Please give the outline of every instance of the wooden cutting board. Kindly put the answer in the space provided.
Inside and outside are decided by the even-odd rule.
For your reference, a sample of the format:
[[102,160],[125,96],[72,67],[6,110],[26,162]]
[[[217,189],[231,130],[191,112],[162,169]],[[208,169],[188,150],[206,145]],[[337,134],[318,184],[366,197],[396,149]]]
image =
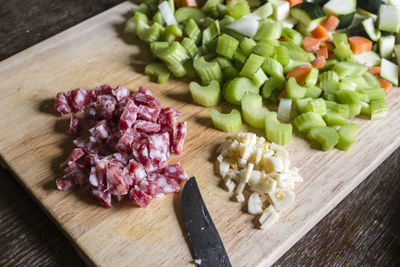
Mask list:
[[[58,167],[72,150],[72,138],[67,133],[68,119],[56,116],[53,106],[56,93],[79,87],[90,88],[106,83],[116,86],[121,84],[135,91],[141,84],[152,90],[164,106],[172,106],[184,112],[181,119],[188,120],[189,131],[183,154],[171,161],[181,161],[187,173],[196,176],[205,201],[223,240],[227,251],[234,266],[268,265],[275,261],[334,207],[388,156],[400,145],[400,89],[395,87],[388,95],[389,111],[386,119],[378,121],[356,120],[361,126],[357,143],[347,152],[336,150],[323,152],[312,149],[306,141],[295,136],[287,147],[291,154],[292,164],[300,168],[305,181],[296,188],[296,204],[280,215],[280,219],[271,229],[263,231],[256,229],[252,216],[242,212],[241,204],[230,201],[231,195],[219,186],[220,180],[213,172],[216,147],[229,135],[213,129],[209,117],[210,109],[199,107],[191,102],[187,83],[174,80],[162,85],[155,84],[142,74],[145,66],[151,59],[148,48],[132,37],[126,37],[123,33],[124,22],[134,4],[126,2],[18,54],[0,63],[0,106],[3,116],[0,122],[0,155],[20,182],[63,231],[88,263],[103,266],[191,265],[192,259],[191,253],[184,236],[179,209],[179,193],[154,200],[146,210],[138,208],[128,201],[117,203],[110,209],[101,208],[84,190],[61,192],[55,188],[55,178],[60,175]],[[243,130],[250,130],[243,126]]]

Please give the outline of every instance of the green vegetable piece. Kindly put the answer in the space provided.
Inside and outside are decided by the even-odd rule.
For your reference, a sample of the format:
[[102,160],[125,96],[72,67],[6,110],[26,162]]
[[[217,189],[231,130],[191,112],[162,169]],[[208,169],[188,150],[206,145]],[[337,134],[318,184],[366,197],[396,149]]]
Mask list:
[[185,68],[182,63],[180,63],[170,64],[166,63],[167,68],[177,77],[182,77],[186,75],[187,74],[187,70]]
[[235,21],[236,20],[232,17],[228,15],[225,15],[223,19],[219,21],[220,25],[221,31],[224,31],[228,25],[229,25]]
[[331,70],[333,67],[337,62],[337,60],[335,59],[327,59],[325,64],[323,68],[320,70],[323,72]]
[[223,95],[225,99],[226,100],[230,103],[233,104],[240,105],[242,99],[245,94],[250,93],[255,94],[259,94],[259,89],[253,81],[247,78],[243,77],[239,77],[229,81],[224,85],[223,90]]
[[136,33],[136,17],[134,16],[132,17],[126,22],[124,30],[125,33]]
[[198,78],[197,74],[193,66],[192,61],[188,60],[183,64],[183,68],[184,67],[186,71],[186,75],[189,79],[193,80]]
[[376,120],[385,118],[387,113],[387,104],[385,100],[386,99],[375,99],[370,101],[370,108],[371,120]]
[[280,42],[280,45],[283,46],[287,47],[289,54],[290,59],[294,60],[295,61],[306,62],[310,62],[311,60],[310,56],[309,55],[306,51],[304,51],[302,47],[298,46],[295,44],[291,42],[287,42],[283,41],[285,42]]
[[367,102],[372,100],[379,99],[384,99],[386,95],[386,93],[383,88],[377,87],[375,88],[368,88],[360,90],[358,90],[359,95],[364,94],[366,95],[366,100],[361,99],[361,101]]
[[297,31],[293,29],[288,28],[284,28],[282,31],[282,37],[284,37],[286,41],[291,42],[298,46],[301,46],[303,42],[303,36]]
[[176,25],[170,25],[168,26],[167,26],[164,33],[164,38],[163,36],[164,41],[166,41],[170,43],[174,41],[175,41],[176,37],[184,35],[181,29]]
[[380,83],[378,79],[371,73],[368,71],[364,73],[362,77],[363,77],[364,81],[371,87],[380,87]]
[[218,57],[212,60],[216,62],[217,62],[222,70],[223,70],[229,67],[233,67],[233,63],[232,65],[231,61],[224,57]]
[[371,113],[370,104],[365,102],[361,102],[361,110],[360,114],[367,115],[369,115],[370,117]]
[[244,95],[241,101],[242,115],[245,122],[252,126],[256,128],[264,128],[265,126],[265,117],[268,112],[268,110],[264,108],[263,109],[262,98],[260,95],[252,94],[247,94],[245,95]]
[[164,23],[165,22],[160,12],[161,11],[157,11],[153,17],[153,22],[156,23],[160,24],[162,26]]
[[284,78],[283,72],[283,68],[281,64],[276,60],[272,58],[266,58],[264,62],[261,67],[262,67],[263,71],[268,75],[279,78]]
[[250,8],[247,1],[245,0],[240,0],[238,1],[230,1],[227,5],[228,12],[230,16],[235,17],[233,18],[238,19],[243,16],[250,13]]
[[146,42],[151,42],[158,41],[164,33],[166,29],[157,23],[154,23],[151,27],[147,28],[149,27],[143,26],[143,28],[139,26],[139,23],[137,26],[137,34],[140,39]]
[[305,96],[305,98],[319,98],[321,95],[323,90],[321,88],[314,86],[312,87],[307,87],[306,90],[307,90]]
[[296,106],[298,113],[303,113],[307,112],[308,103],[313,99],[311,98],[304,98],[302,99],[296,99]]
[[318,80],[318,78],[319,70],[315,68],[312,68],[310,72],[305,81],[305,86],[310,87],[311,87],[315,86]]
[[321,145],[321,149],[324,151],[327,151],[333,148],[339,141],[339,136],[335,129],[328,127],[320,126],[318,127],[312,128],[307,135],[307,139],[313,142],[315,142]]
[[320,78],[320,87],[327,92],[330,93],[336,94],[339,88],[339,78],[335,71],[329,71],[322,73],[322,74]]
[[217,47],[216,51],[217,53],[230,59],[232,59],[233,56],[240,42],[233,38],[228,35],[224,34],[222,34],[222,35],[218,37]]
[[222,0],[209,0],[205,2],[205,3],[201,9],[202,11],[206,13],[210,16],[214,18],[216,18],[218,15],[218,5],[222,3]]
[[222,81],[222,77],[223,77],[222,71],[218,63],[216,62],[208,62],[204,60],[205,59],[201,57],[193,62],[193,66],[201,80],[202,80],[202,83],[207,85],[208,84],[213,80]]
[[259,16],[261,18],[266,18],[272,15],[273,11],[273,8],[270,2],[268,2],[266,3],[252,12],[252,14]]
[[285,66],[290,63],[289,62],[290,58],[289,57],[289,53],[287,47],[283,46],[275,46],[275,50],[274,52],[275,58],[281,65]]
[[359,126],[357,124],[353,123],[348,123],[350,124],[344,125],[338,130],[339,140],[337,144],[336,145],[337,148],[341,150],[347,151],[355,141],[355,135],[358,130],[359,130]]
[[152,76],[157,78],[157,82],[161,84],[162,83],[166,82],[169,78],[170,76],[170,72],[166,66],[164,64],[160,63],[150,63],[152,64],[148,64],[145,68],[145,74],[151,76]]
[[272,56],[274,52],[274,47],[279,44],[277,44],[273,41],[277,41],[275,40],[264,40],[257,42],[257,43],[255,47],[254,47],[252,52],[255,54],[266,57],[268,57]]
[[299,115],[294,119],[294,126],[296,127],[297,131],[303,134],[307,134],[311,129],[320,126],[326,126],[326,124],[322,117],[318,114],[311,112],[307,112]]
[[305,95],[307,90],[305,87],[298,85],[295,78],[293,77],[292,77],[287,81],[286,86],[287,96],[292,99],[299,99],[304,98]]
[[270,77],[265,83],[262,90],[262,94],[263,98],[268,99],[274,102],[276,102],[279,96],[285,87],[286,83],[284,79],[275,77]]
[[209,42],[215,38],[220,34],[220,30],[219,21],[217,20],[215,20],[212,24],[203,31],[202,36],[202,44],[205,45]]
[[290,59],[288,64],[285,67],[284,65],[283,72],[286,74],[290,72],[290,71],[296,67],[304,65],[305,66],[310,66],[310,67],[312,66],[308,63],[310,62],[297,61]]
[[195,19],[190,19],[184,28],[184,33],[197,44],[200,39],[201,35],[201,33],[200,29],[194,20]]
[[292,125],[290,124],[285,124],[281,123],[278,121],[276,112],[270,112],[266,114],[265,123],[265,135],[267,139],[271,142],[281,145],[285,145],[289,143],[291,139],[292,135]]
[[332,36],[334,43],[334,44],[336,48],[339,44],[343,43],[346,48],[350,49],[350,45],[348,41],[348,37],[346,33],[333,33]]
[[237,48],[233,56],[233,59],[241,63],[241,64],[245,64],[246,60],[247,59],[245,55],[240,48]]
[[343,116],[343,117],[347,119],[350,118],[350,109],[348,105],[344,104],[339,104],[335,102],[326,100],[325,101],[328,112],[331,111],[336,112]]
[[397,86],[398,85],[398,81],[399,71],[398,66],[390,61],[386,60],[387,59],[382,59],[381,62],[381,77],[386,80]]
[[336,112],[332,111],[328,111],[323,117],[328,126],[339,125],[343,125],[347,124],[347,122],[345,118],[340,114]]
[[352,50],[343,42],[342,42],[338,44],[334,50],[334,53],[338,60],[343,61],[351,62],[355,62],[354,56]]
[[247,60],[240,73],[240,75],[248,78],[252,79],[255,73],[261,66],[265,60],[265,57],[262,57],[255,54],[251,54]]
[[248,56],[251,54],[254,48],[257,44],[254,40],[246,37],[245,39],[244,37],[240,43],[240,47],[245,55]]
[[158,49],[155,52],[157,57],[158,57],[166,63],[172,65],[179,64],[183,62],[189,58],[189,56],[186,49],[178,42],[174,41],[168,48]]
[[308,102],[306,109],[307,112],[313,112],[318,114],[322,116],[324,116],[327,112],[325,101],[321,98],[316,98],[318,99],[313,99]]
[[213,109],[211,112],[211,119],[214,126],[216,128],[225,132],[232,132],[236,131],[241,127],[242,123],[241,115],[239,111],[236,109],[232,109],[232,111],[228,114],[223,114]]
[[189,38],[186,38],[186,37],[182,40],[181,44],[187,51],[188,55],[192,58],[193,58],[197,55],[199,51],[194,41]]
[[368,69],[369,68],[364,65],[350,62],[339,62],[331,69],[334,71],[338,74],[340,80],[341,79],[342,79],[349,76],[360,76],[364,74]]
[[258,87],[262,86],[267,79],[268,79],[266,75],[262,70],[260,67],[255,73],[252,78],[253,81],[256,85]]
[[202,19],[206,18],[207,15],[201,10],[197,8],[187,7],[182,7],[178,9],[177,9],[174,15],[175,15],[176,20],[180,25],[183,22],[193,19],[198,25]]
[[359,95],[356,91],[344,90],[340,90],[337,94],[337,99],[339,103],[348,105],[350,109],[350,117],[353,117],[361,113],[361,101]]
[[352,79],[347,79],[345,80],[341,80],[343,81],[339,82],[339,87],[338,85],[339,90],[352,90],[352,91],[356,90],[357,86],[357,84],[352,81],[350,80]]
[[[151,42],[150,45],[150,49],[153,55],[156,56],[157,56],[157,54],[163,49],[168,49],[169,45],[169,43],[167,42]],[[160,51],[158,51],[159,49]]]
[[282,33],[282,27],[280,23],[278,22],[271,22],[267,21],[260,25],[258,30],[255,36],[254,37],[255,40],[275,40],[280,38]]
[[208,86],[202,86],[195,82],[191,82],[189,85],[190,92],[194,102],[200,105],[205,107],[209,107],[217,105],[219,101],[220,97],[220,89],[219,82],[215,80],[212,80]]

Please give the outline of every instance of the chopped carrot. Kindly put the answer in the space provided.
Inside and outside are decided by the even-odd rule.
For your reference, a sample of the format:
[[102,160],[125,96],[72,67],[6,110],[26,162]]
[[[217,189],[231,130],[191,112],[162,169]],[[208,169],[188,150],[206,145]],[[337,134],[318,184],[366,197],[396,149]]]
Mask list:
[[312,31],[311,30],[311,35],[315,38],[320,40],[321,41],[326,41],[330,39],[330,36],[326,29],[323,26],[319,25]]
[[371,74],[375,75],[379,75],[381,74],[381,70],[380,66],[376,66],[368,68],[368,70]]
[[338,26],[340,21],[339,20],[336,16],[329,16],[321,25],[329,32],[333,32]]
[[188,7],[197,8],[198,6],[196,0],[183,0],[182,3],[183,1],[183,6]]
[[304,85],[305,81],[309,74],[311,70],[311,67],[308,65],[300,65],[300,66],[293,68],[286,76],[286,78],[287,80],[291,78],[291,77],[295,77],[296,81],[299,85]]
[[291,8],[292,7],[293,7],[302,3],[304,1],[302,0],[287,0],[289,3]]
[[377,75],[376,74],[376,78],[379,80],[381,87],[382,88],[387,92],[389,92],[390,91],[392,87],[392,83],[389,82],[383,79]]
[[352,50],[354,54],[362,54],[368,52],[372,49],[372,41],[369,40],[363,37],[358,36],[354,36],[349,38],[349,42]]
[[316,59],[311,62],[312,66],[317,69],[320,69],[324,67],[326,63],[326,60],[324,56],[318,56],[320,57],[316,57]]
[[329,53],[328,55],[328,59],[336,59],[336,55],[333,53]]
[[320,48],[316,53],[316,56],[319,57],[321,56],[325,58],[326,60],[328,57],[328,49],[325,47]]
[[333,42],[329,41],[324,41],[320,43],[320,47],[324,48],[325,47],[327,48],[329,52],[333,52],[334,48],[334,46]]
[[303,47],[305,51],[310,52],[315,52],[319,49],[320,41],[319,39],[309,37],[305,37],[303,41]]

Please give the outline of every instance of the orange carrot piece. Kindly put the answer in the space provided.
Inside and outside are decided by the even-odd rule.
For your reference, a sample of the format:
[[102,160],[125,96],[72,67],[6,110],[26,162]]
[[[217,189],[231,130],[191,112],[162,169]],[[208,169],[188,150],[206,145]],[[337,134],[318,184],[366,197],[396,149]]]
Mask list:
[[183,0],[184,6],[187,7],[197,8],[198,6],[196,0]]
[[325,58],[326,60],[328,57],[328,49],[326,47],[322,47],[316,52],[316,56],[318,57],[322,57],[321,56]]
[[387,92],[389,92],[390,91],[392,87],[392,83],[389,82],[383,79],[377,75],[376,74],[376,78],[379,80],[381,87],[382,88]]
[[372,74],[375,75],[379,75],[381,74],[381,70],[380,66],[374,66],[369,68],[368,67],[368,71]]
[[319,48],[320,44],[320,40],[315,38],[309,37],[305,37],[303,41],[303,47],[305,51],[310,52],[316,52]]
[[316,59],[311,62],[312,66],[317,69],[321,69],[325,66],[326,62],[326,61],[325,57],[321,56],[317,57],[316,58]]
[[336,16],[329,16],[321,25],[329,32],[333,32],[338,26],[340,21],[339,20]]
[[292,7],[293,7],[302,3],[304,1],[302,0],[287,0],[289,3],[291,8]]
[[372,41],[369,40],[363,37],[358,36],[354,36],[349,38],[349,42],[352,50],[354,54],[362,54],[368,52],[372,49]]
[[296,67],[289,72],[286,76],[286,78],[287,80],[293,77],[295,78],[297,83],[300,85],[304,85],[305,81],[309,74],[311,70],[311,67],[308,65],[303,65]]
[[319,25],[311,32],[311,35],[315,38],[320,40],[321,41],[326,41],[330,39],[330,36],[326,29],[323,26]]
[[320,43],[320,47],[322,48],[326,47],[327,48],[329,52],[333,52],[334,48],[334,46],[333,42],[329,41],[324,41]]

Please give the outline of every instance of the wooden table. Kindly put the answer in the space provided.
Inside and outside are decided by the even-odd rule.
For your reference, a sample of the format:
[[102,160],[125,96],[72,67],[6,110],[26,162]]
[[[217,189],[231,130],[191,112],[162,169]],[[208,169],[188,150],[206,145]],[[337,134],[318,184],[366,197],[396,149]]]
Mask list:
[[[400,149],[398,149],[355,190],[280,259],[275,264],[284,266],[303,265],[368,265],[391,266],[400,265]],[[0,266],[14,265],[41,266],[84,266],[83,262],[68,241],[40,209],[6,169],[0,167]],[[80,0],[63,1],[59,0],[11,0],[3,1],[0,11],[0,60],[8,57],[121,2],[117,0],[84,1]]]

